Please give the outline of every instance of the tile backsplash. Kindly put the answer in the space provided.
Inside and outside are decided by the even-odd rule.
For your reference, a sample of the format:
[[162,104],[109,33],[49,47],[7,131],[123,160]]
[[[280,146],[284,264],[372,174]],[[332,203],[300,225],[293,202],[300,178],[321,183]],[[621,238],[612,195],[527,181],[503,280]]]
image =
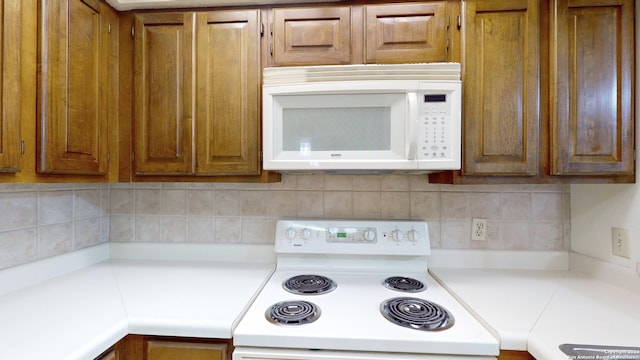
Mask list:
[[[424,176],[408,176],[284,175],[282,183],[270,184],[158,183],[112,184],[110,199],[110,240],[120,242],[160,241],[164,242],[253,243],[272,243],[276,219],[284,217],[378,219],[416,219],[429,221],[432,248],[451,248],[533,250],[565,250],[570,247],[569,185],[494,185],[454,186],[429,184]],[[488,218],[487,241],[470,241],[471,221],[473,217]]]
[[0,269],[62,254],[108,241],[109,216],[108,211],[109,184],[0,184]]
[[[410,176],[284,175],[282,183],[266,184],[190,183],[49,184],[0,184],[0,269],[72,251],[103,242],[174,242],[272,244],[276,220],[285,217],[367,219],[415,219],[428,221],[432,248],[535,250],[568,250],[570,245],[569,185],[489,185],[457,186],[428,184],[425,176]],[[487,218],[488,222],[486,241],[470,241],[471,221],[473,217]]]

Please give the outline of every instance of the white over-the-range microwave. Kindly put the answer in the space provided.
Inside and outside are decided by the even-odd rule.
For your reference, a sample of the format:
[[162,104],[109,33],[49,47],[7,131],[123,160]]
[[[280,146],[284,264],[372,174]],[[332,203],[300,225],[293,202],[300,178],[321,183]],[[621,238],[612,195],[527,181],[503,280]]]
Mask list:
[[298,173],[328,172],[343,173],[422,173],[459,169],[461,162],[461,94],[460,63],[430,63],[426,64],[393,64],[316,66],[265,68],[263,74],[263,166],[265,170]]

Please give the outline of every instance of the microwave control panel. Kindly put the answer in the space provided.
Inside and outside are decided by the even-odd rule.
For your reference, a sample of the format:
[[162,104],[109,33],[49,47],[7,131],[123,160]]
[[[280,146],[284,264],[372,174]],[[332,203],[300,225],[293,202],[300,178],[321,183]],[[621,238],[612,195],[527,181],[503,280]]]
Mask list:
[[417,159],[442,159],[444,160],[452,158],[452,114],[451,94],[446,91],[441,93],[418,93],[418,128]]

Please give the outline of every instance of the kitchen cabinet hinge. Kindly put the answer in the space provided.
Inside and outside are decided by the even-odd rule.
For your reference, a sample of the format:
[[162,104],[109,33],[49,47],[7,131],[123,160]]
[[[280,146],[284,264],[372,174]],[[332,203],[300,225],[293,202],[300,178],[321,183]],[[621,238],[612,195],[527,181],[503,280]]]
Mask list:
[[108,33],[112,33],[111,32],[112,27],[110,21],[108,24],[107,30],[108,28]]
[[457,29],[460,30],[462,25],[462,19],[460,14],[458,15],[457,16]]
[[24,155],[25,153],[25,144],[24,140],[21,140],[20,145],[20,151],[21,155]]
[[107,152],[107,162],[111,161],[110,160],[110,152]]
[[131,30],[131,37],[134,38],[135,36],[135,29],[132,25]]
[[270,26],[270,34],[272,37],[273,33],[273,23],[271,23]]
[[273,46],[274,45],[270,44],[270,56],[273,57]]
[[260,23],[260,37],[263,37],[264,35],[264,23]]

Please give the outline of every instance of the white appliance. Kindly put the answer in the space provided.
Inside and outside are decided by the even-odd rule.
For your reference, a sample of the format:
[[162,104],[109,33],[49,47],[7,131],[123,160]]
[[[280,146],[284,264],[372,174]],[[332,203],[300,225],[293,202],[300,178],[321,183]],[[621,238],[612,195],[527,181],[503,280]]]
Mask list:
[[426,64],[385,64],[320,66],[265,68],[263,74],[263,167],[267,170],[286,172],[365,172],[426,173],[435,171],[460,169],[461,157],[461,96],[460,63],[430,63]]
[[427,223],[418,221],[280,220],[276,227],[275,249],[277,254],[277,268],[235,329],[233,360],[420,360],[435,359],[450,360],[495,359],[499,352],[499,344],[496,338],[440,285],[427,272],[430,247]]

